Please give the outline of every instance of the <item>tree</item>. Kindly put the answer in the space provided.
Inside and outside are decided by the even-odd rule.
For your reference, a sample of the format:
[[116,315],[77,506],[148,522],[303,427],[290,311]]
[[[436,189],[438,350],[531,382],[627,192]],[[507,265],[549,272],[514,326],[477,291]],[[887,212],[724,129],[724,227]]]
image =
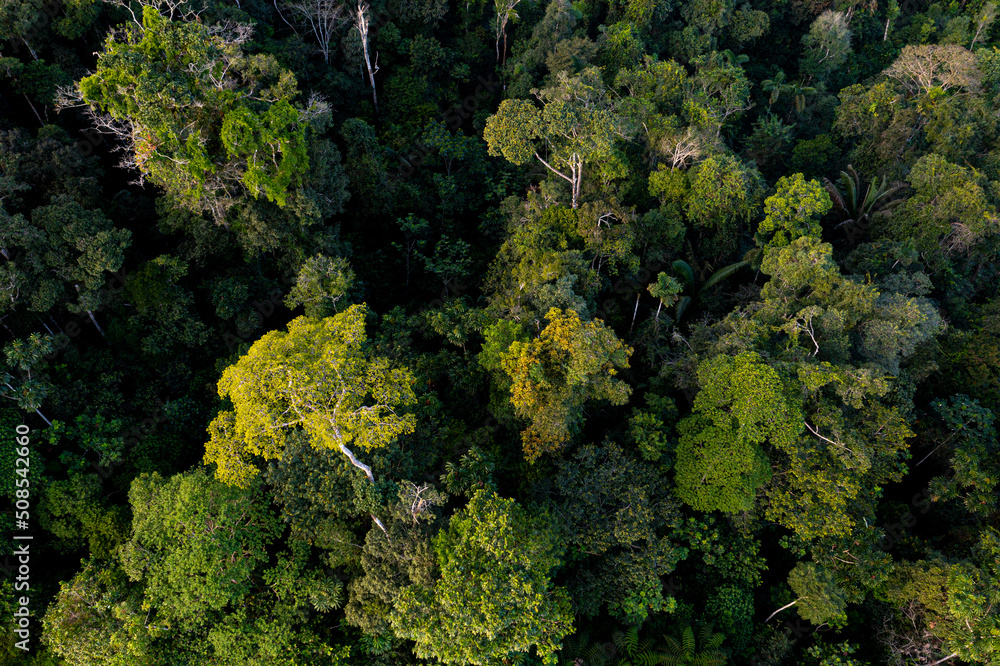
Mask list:
[[208,336],[207,328],[198,318],[194,310],[194,299],[191,293],[179,284],[188,271],[187,263],[169,255],[163,255],[141,264],[130,276],[123,292],[123,298],[116,303],[116,313],[120,315],[118,325],[110,331],[111,342],[128,339],[139,346],[143,353],[163,359],[175,356],[181,349],[195,347],[205,342]]
[[818,219],[832,208],[831,199],[816,180],[806,181],[801,173],[790,177],[781,177],[777,184],[777,192],[765,200],[765,219],[758,225],[757,242],[767,248],[784,246],[802,236],[818,237],[822,234]]
[[873,219],[888,216],[895,207],[905,200],[894,195],[905,186],[901,183],[888,184],[884,175],[879,182],[874,176],[862,195],[862,184],[858,175],[852,165],[848,165],[846,172],[842,171],[839,179],[843,192],[830,179],[824,178],[824,186],[834,205],[844,218],[836,227],[847,225],[852,229],[857,227],[863,230],[870,226]]
[[[540,109],[528,100],[503,100],[496,114],[488,118],[484,133],[490,155],[500,156],[517,165],[522,165],[535,158],[554,174],[570,183],[572,207],[577,208],[580,201],[585,166],[610,157],[615,137],[624,137],[624,129],[614,111],[597,68],[588,68],[575,77],[560,71],[556,85],[534,92],[544,108]],[[542,142],[547,159],[540,154],[535,142]]]
[[255,454],[267,459],[280,458],[291,433],[299,428],[305,431],[317,448],[338,449],[374,483],[371,468],[358,460],[347,445],[355,441],[364,451],[386,446],[398,436],[414,430],[414,415],[401,415],[395,410],[415,403],[411,374],[406,368],[393,368],[386,358],[374,355],[365,335],[366,305],[353,305],[340,314],[319,321],[301,316],[290,323],[287,332],[273,331],[258,340],[238,362],[225,370],[219,382],[219,395],[232,401],[234,409],[220,412],[208,428],[212,439],[206,445],[205,462],[217,464],[217,477],[224,482],[243,487],[258,473],[247,457]]
[[[669,611],[676,602],[663,587],[662,577],[669,575],[687,554],[687,550],[675,543],[672,535],[680,520],[677,503],[670,495],[665,478],[651,465],[634,459],[612,442],[602,446],[584,445],[572,458],[557,461],[558,471],[551,480],[551,488],[556,494],[551,504],[574,563],[573,572],[567,584],[578,614],[594,617],[605,605],[612,617],[628,624],[642,623],[649,615]],[[546,483],[541,486],[545,495],[550,486]]]
[[887,596],[898,614],[912,608],[911,623],[936,640],[938,663],[957,657],[966,662],[992,663],[1000,653],[1000,645],[996,638],[1000,631],[1000,571],[997,564],[1000,553],[1000,536],[994,528],[986,527],[973,547],[971,558],[952,563],[938,558],[898,564]]
[[213,26],[169,20],[147,5],[143,13],[142,27],[129,26],[124,32],[111,34],[99,56],[96,72],[80,81],[76,90],[64,93],[63,106],[72,106],[78,101],[88,104],[97,127],[118,137],[125,155],[121,165],[138,170],[141,176],[164,188],[177,202],[195,212],[210,211],[218,224],[225,224],[226,213],[243,192],[284,206],[290,189],[300,185],[308,166],[306,129],[310,119],[324,110],[319,103],[302,112],[289,102],[298,93],[294,77],[270,56],[247,56],[241,49],[252,33],[248,25]]
[[507,200],[511,207],[508,237],[500,248],[487,276],[487,286],[493,293],[491,300],[497,309],[520,321],[539,321],[552,306],[588,314],[593,308],[596,278],[582,250],[583,243],[577,232],[578,220],[576,211],[564,206],[547,205],[536,196],[530,195],[523,204],[512,199]]
[[100,210],[88,210],[67,195],[52,197],[50,205],[33,208],[30,224],[20,215],[10,216],[0,208],[0,251],[8,261],[0,270],[11,308],[24,302],[31,311],[48,312],[63,299],[77,301],[67,307],[71,311],[86,312],[97,330],[105,335],[92,312],[102,306],[102,289],[111,274],[120,269],[131,240],[131,231],[115,228]]
[[[0,396],[16,402],[19,408],[28,412],[34,411],[48,426],[53,425],[40,410],[40,406],[53,387],[44,375],[39,376],[39,370],[45,366],[45,359],[53,350],[52,338],[34,333],[26,338],[16,339],[4,348],[5,362],[1,366],[3,387],[0,387]],[[21,377],[15,377],[12,372],[17,372]]]
[[335,35],[349,20],[344,14],[344,5],[338,0],[293,0],[286,5],[300,16],[312,32],[317,44],[317,49],[323,57],[325,62],[329,63],[331,49],[330,45]]
[[680,436],[675,467],[678,497],[697,510],[735,512],[747,510],[753,505],[757,490],[771,475],[770,464],[762,448],[762,444],[780,445],[796,438],[802,427],[802,417],[795,405],[785,395],[785,389],[778,374],[764,363],[757,353],[747,352],[732,358],[721,355],[698,364],[698,378],[701,389],[694,401],[694,413],[680,422],[678,429]]
[[[986,194],[975,173],[969,169],[949,162],[937,154],[932,153],[918,159],[910,171],[909,181],[916,193],[896,210],[893,216],[886,221],[885,226],[889,235],[899,240],[914,238],[917,249],[925,254],[925,259],[933,269],[942,267],[951,256],[975,250],[977,245],[1000,230],[1000,218],[986,200]],[[978,260],[983,261],[987,257],[980,255]]]
[[969,48],[970,50],[974,49],[976,41],[978,41],[979,37],[989,31],[993,23],[997,17],[997,4],[994,2],[985,2],[978,11],[975,18],[976,24],[976,31]]
[[504,44],[503,59],[506,62],[507,42],[506,24],[512,19],[516,20],[519,18],[515,9],[521,0],[495,0],[495,9],[496,15],[494,24],[496,36],[496,47],[497,63],[500,63],[501,57],[499,46],[502,36]]
[[600,320],[583,323],[577,313],[552,308],[546,316],[548,323],[537,338],[526,342],[513,341],[501,360],[502,368],[512,380],[511,401],[518,415],[531,420],[531,424],[522,434],[526,461],[533,462],[543,453],[557,451],[582,426],[584,402],[591,399],[603,399],[617,405],[626,404],[631,388],[624,382],[615,378],[619,369],[626,369],[633,349],[623,344]]
[[944,45],[906,45],[897,60],[882,73],[898,81],[911,96],[920,93],[930,93],[932,89],[938,89],[943,92],[953,89],[964,89],[969,92],[978,89],[980,82],[975,55],[969,50],[959,45],[948,44]]
[[424,257],[424,263],[427,270],[436,275],[442,281],[446,297],[451,283],[460,281],[468,276],[473,262],[469,256],[471,246],[462,239],[452,239],[443,233],[435,245],[434,255],[430,257]]
[[377,93],[374,78],[374,74],[378,71],[377,60],[373,71],[369,51],[369,3],[362,1],[358,5],[354,13],[354,24],[360,37],[363,53],[364,60],[367,70],[373,98],[373,104],[376,116],[378,113]]
[[807,81],[814,78],[821,81],[842,66],[851,52],[850,43],[852,34],[849,28],[849,18],[843,12],[828,10],[818,16],[810,27],[809,33],[802,38],[802,43],[807,49],[800,63],[800,71],[805,76]]
[[718,157],[710,157],[692,170],[692,184],[686,200],[688,218],[698,227],[707,227],[715,232],[709,242],[719,255],[727,255],[733,252],[738,245],[740,235],[744,232],[749,222],[757,213],[763,193],[763,178],[754,166],[745,164],[731,154]]
[[791,120],[794,112],[800,114],[805,110],[806,98],[816,94],[818,90],[814,87],[804,85],[801,81],[786,82],[786,76],[783,70],[779,70],[772,79],[765,79],[761,84],[762,90],[769,93],[768,102],[770,107],[780,100],[783,95],[788,97],[792,101],[792,105],[785,119]]
[[789,574],[787,582],[797,596],[795,600],[772,613],[765,622],[781,611],[796,604],[800,616],[815,625],[830,623],[836,625],[845,623],[846,598],[830,571],[811,562],[798,562]]
[[157,632],[155,624],[150,624],[150,614],[142,608],[142,587],[130,583],[123,571],[114,564],[85,561],[81,569],[68,581],[60,583],[59,591],[42,619],[43,632],[42,641],[56,654],[70,663],[81,666],[127,666],[132,665],[145,666],[157,663],[151,644]]
[[285,300],[286,305],[291,309],[303,304],[307,316],[317,318],[328,316],[337,313],[337,302],[346,296],[355,286],[355,274],[346,258],[340,257],[329,257],[322,254],[318,254],[306,260],[299,270],[296,281]]
[[358,555],[363,574],[354,578],[349,585],[350,598],[345,610],[345,619],[369,636],[398,640],[393,634],[392,618],[401,595],[409,586],[426,587],[434,585],[437,568],[437,555],[431,538],[440,528],[438,507],[446,501],[447,495],[428,484],[416,484],[404,480],[399,486],[398,499],[391,504],[385,532],[378,530],[370,530]]
[[[647,286],[647,291],[660,300],[656,315],[657,322],[660,309],[663,305],[675,304],[675,321],[680,322],[692,303],[714,286],[734,275],[741,269],[749,266],[750,262],[746,260],[733,263],[719,268],[706,277],[707,266],[699,273],[704,279],[700,283],[691,266],[683,260],[675,260],[672,264],[673,273],[680,278],[680,282],[665,273],[659,273],[656,281]],[[683,294],[683,290],[690,290],[690,294]]]
[[671,306],[680,299],[679,294],[683,291],[684,286],[671,276],[661,272],[658,275],[656,281],[651,283],[647,286],[647,290],[653,297],[658,299],[659,303],[655,317],[658,322],[660,310],[664,305]]
[[263,500],[260,484],[247,484],[246,490],[232,487],[213,479],[208,471],[202,468],[164,479],[157,474],[143,474],[133,480],[129,495],[133,513],[132,538],[119,551],[123,568],[132,580],[144,582],[144,606],[155,608],[157,623],[162,626],[189,630],[209,623],[223,609],[236,607],[254,588],[254,571],[269,559],[267,548],[281,532],[280,524]]
[[707,56],[701,56],[692,61],[696,69],[695,74],[685,80],[684,114],[692,124],[702,129],[718,139],[724,126],[738,114],[750,108],[750,84],[742,67],[728,59],[721,53],[714,52]]
[[486,664],[534,649],[544,664],[554,664],[562,639],[571,633],[573,617],[567,592],[552,583],[551,572],[559,565],[562,548],[546,517],[532,515],[513,501],[480,490],[467,506],[452,517],[447,530],[442,530],[433,542],[441,575],[429,586],[410,585],[401,592],[391,617],[393,629],[397,636],[415,642],[414,653],[421,659],[436,659],[448,664]]
[[116,547],[127,539],[128,523],[124,508],[117,506],[108,506],[102,492],[100,476],[93,474],[71,473],[69,479],[52,481],[45,487],[44,494],[39,505],[40,523],[57,538],[57,549],[68,555],[86,547],[92,559],[105,560],[112,556]]
[[964,395],[954,395],[948,401],[938,400],[933,402],[932,407],[942,422],[941,442],[921,462],[945,445],[950,449],[950,466],[954,474],[933,478],[930,485],[933,500],[961,498],[966,509],[972,514],[987,515],[993,512],[997,503],[995,488],[1000,482],[1000,468],[995,461],[997,438],[993,423],[994,417],[991,411],[982,407],[977,400]]

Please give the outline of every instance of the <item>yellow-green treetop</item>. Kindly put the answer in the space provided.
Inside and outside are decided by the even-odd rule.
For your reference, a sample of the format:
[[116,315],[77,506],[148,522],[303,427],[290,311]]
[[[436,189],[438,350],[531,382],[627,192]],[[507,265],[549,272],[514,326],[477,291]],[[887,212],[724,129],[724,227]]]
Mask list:
[[599,320],[583,323],[576,312],[551,308],[546,316],[549,322],[537,339],[525,342],[514,341],[502,359],[502,368],[513,380],[511,401],[519,415],[533,421],[522,434],[526,459],[531,463],[542,453],[557,450],[581,424],[583,403],[590,398],[605,399],[616,405],[626,404],[632,389],[624,382],[614,377],[619,369],[629,368],[628,360],[633,350],[622,342]]
[[392,367],[386,358],[374,356],[367,342],[364,322],[367,311],[366,305],[353,305],[342,313],[324,319],[298,318],[289,323],[288,332],[274,331],[259,339],[239,361],[225,370],[219,384],[219,395],[232,401],[233,409],[221,412],[209,426],[210,440],[206,446],[205,462],[217,464],[217,477],[229,484],[242,486],[257,473],[248,456],[257,455],[270,460],[280,457],[290,433],[298,428],[306,432],[316,448],[337,448],[372,480],[371,469],[357,460],[347,445],[353,442],[365,450],[386,446],[400,435],[414,431],[415,416],[397,411],[416,401],[412,385],[414,381],[409,369]]

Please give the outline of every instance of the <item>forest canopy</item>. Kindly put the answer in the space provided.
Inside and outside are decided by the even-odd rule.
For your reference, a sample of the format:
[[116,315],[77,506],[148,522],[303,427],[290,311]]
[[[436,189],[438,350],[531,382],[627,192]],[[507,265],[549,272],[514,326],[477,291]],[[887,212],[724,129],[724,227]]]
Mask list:
[[1000,664],[1000,30],[995,0],[493,0],[0,0],[0,409],[5,533],[2,557],[3,663],[46,665],[601,666],[695,664],[770,666],[915,666]]

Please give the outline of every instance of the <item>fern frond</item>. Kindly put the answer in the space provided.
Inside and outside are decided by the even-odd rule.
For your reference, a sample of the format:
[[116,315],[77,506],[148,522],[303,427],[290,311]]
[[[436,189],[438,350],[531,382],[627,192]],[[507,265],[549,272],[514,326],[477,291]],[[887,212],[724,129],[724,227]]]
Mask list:
[[685,655],[694,655],[696,647],[694,632],[689,624],[684,630],[682,636],[682,642]]

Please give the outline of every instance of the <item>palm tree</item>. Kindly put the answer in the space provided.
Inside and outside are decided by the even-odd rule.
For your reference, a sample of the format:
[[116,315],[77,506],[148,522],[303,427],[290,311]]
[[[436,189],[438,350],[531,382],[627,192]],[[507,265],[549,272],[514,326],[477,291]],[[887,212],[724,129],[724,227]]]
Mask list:
[[[746,260],[727,265],[715,271],[699,284],[692,268],[688,263],[682,260],[677,260],[672,263],[672,267],[683,283],[687,288],[692,290],[697,286],[697,292],[693,295],[674,295],[673,302],[677,302],[675,316],[678,323],[687,309],[693,301],[695,297],[700,295],[723,280],[729,278],[742,268],[749,266],[750,262]],[[658,308],[657,317],[660,313]]]
[[894,183],[888,184],[884,175],[879,182],[874,176],[862,195],[862,183],[852,165],[848,165],[846,172],[842,171],[839,179],[843,192],[829,178],[824,178],[824,185],[836,209],[845,217],[836,228],[848,225],[866,230],[874,218],[888,215],[893,208],[903,202],[903,198],[893,196],[907,185],[904,183]]
[[665,636],[666,651],[661,662],[665,666],[722,666],[727,663],[727,654],[720,649],[725,637],[724,633],[712,633],[712,624],[702,626],[696,642],[694,631],[689,624],[681,631],[680,640],[672,636]]
[[[801,81],[787,82],[785,73],[779,70],[772,79],[767,79],[761,82],[762,91],[770,93],[769,107],[774,105],[784,94],[792,100],[795,113],[800,114],[804,111],[806,98],[813,95],[817,92],[817,88],[804,85]],[[789,112],[787,120],[791,120],[791,112]]]
[[761,82],[762,91],[770,93],[768,105],[771,106],[778,101],[782,92],[786,92],[789,87],[785,82],[786,76],[782,70],[779,70],[773,79],[766,79]]

